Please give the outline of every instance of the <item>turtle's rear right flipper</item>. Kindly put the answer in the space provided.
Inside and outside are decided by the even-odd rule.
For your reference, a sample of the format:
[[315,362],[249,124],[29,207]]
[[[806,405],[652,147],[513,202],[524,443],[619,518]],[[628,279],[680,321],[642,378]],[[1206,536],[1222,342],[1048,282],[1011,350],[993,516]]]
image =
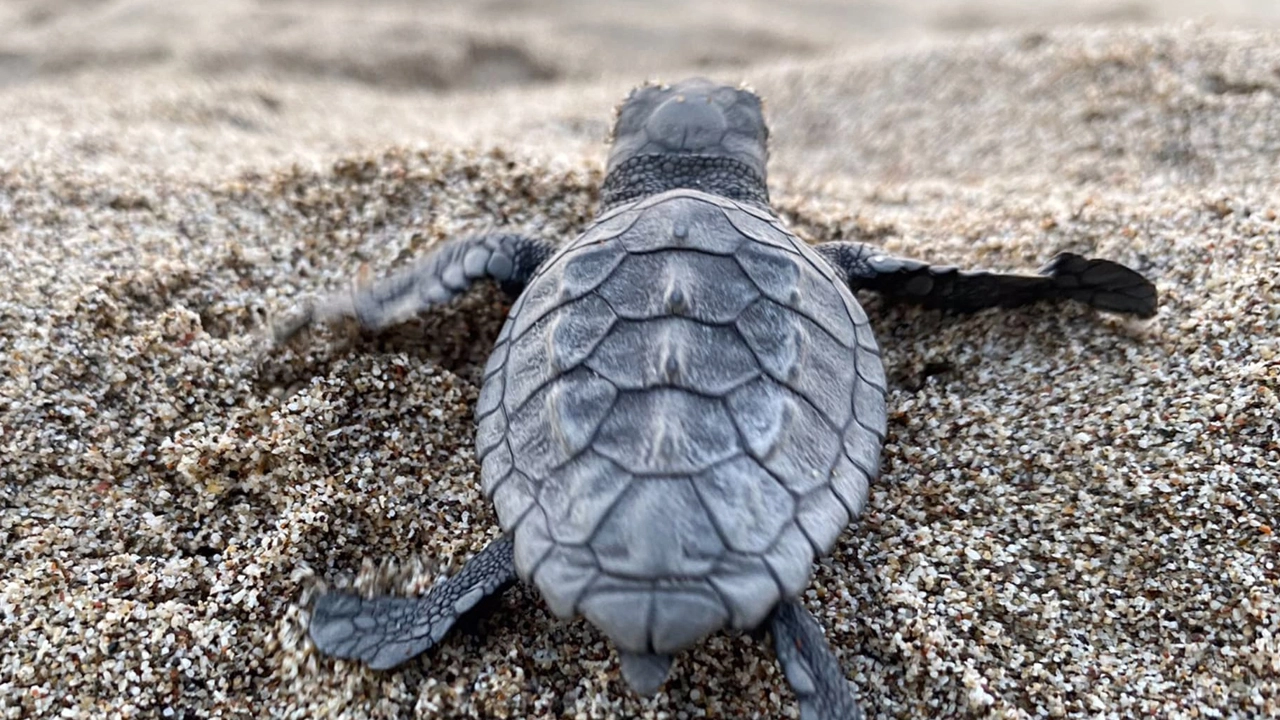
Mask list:
[[345,659],[357,659],[378,670],[392,668],[431,648],[456,624],[460,617],[477,606],[482,599],[505,588],[516,579],[510,537],[503,536],[492,542],[465,564],[459,573],[437,584],[421,597],[378,597],[367,599],[349,593],[339,592],[325,594],[316,601],[308,633],[318,649],[325,654]]
[[842,273],[851,288],[872,290],[896,300],[963,313],[994,307],[1016,307],[1042,301],[1078,300],[1104,311],[1151,317],[1156,313],[1158,297],[1155,286],[1139,273],[1112,261],[1086,258],[1072,253],[1059,254],[1035,275],[1008,274],[935,265],[911,259],[889,256],[873,246],[850,242],[827,242],[813,248]]
[[791,599],[778,604],[768,622],[777,657],[789,684],[799,700],[801,720],[862,720],[863,714],[851,692],[852,687],[827,643],[817,622],[798,600]]

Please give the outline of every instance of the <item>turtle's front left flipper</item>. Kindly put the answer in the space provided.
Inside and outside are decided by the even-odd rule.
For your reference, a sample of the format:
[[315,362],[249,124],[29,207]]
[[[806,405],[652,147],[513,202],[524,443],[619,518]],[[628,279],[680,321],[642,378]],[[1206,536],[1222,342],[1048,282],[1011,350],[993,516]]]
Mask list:
[[362,273],[355,279],[351,291],[306,303],[300,312],[273,327],[272,334],[275,344],[283,344],[309,325],[354,317],[365,330],[378,330],[409,320],[429,307],[447,302],[469,289],[473,282],[483,279],[496,281],[509,291],[520,291],[543,262],[554,253],[555,246],[545,241],[515,234],[486,234],[447,242],[411,267],[383,279],[374,281]]
[[376,597],[368,600],[349,593],[338,592],[325,594],[316,601],[309,628],[309,635],[321,653],[345,659],[357,659],[378,670],[392,668],[422,653],[438,643],[460,618],[486,597],[499,592],[516,580],[512,541],[507,535],[492,542],[467,562],[459,573],[434,585],[427,593],[419,597]]
[[851,288],[874,290],[894,299],[957,312],[972,312],[991,307],[1015,307],[1043,301],[1077,300],[1101,310],[1148,318],[1156,313],[1158,296],[1155,286],[1139,273],[1112,261],[1086,258],[1072,253],[1060,253],[1035,275],[1024,275],[962,270],[952,266],[937,266],[914,260],[889,256],[873,246],[851,242],[827,242],[813,248],[844,275]]

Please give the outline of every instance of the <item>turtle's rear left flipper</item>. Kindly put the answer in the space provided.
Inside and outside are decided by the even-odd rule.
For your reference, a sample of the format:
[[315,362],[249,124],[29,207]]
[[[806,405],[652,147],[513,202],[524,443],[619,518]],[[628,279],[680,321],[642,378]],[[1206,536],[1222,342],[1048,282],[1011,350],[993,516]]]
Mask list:
[[815,246],[815,250],[843,273],[851,288],[873,290],[894,299],[957,312],[972,312],[991,307],[1015,307],[1043,301],[1077,300],[1104,311],[1150,317],[1156,313],[1158,296],[1155,286],[1139,273],[1112,261],[1086,258],[1072,253],[1060,253],[1035,276],[964,270],[951,266],[930,265],[920,261],[889,256],[873,246],[850,242],[829,242]]
[[510,537],[503,536],[494,541],[472,558],[459,573],[437,584],[421,597],[379,597],[368,599],[342,592],[324,594],[316,601],[308,633],[321,653],[345,659],[357,659],[378,670],[392,668],[431,648],[452,628],[461,616],[474,608],[484,598],[503,589],[516,579]]

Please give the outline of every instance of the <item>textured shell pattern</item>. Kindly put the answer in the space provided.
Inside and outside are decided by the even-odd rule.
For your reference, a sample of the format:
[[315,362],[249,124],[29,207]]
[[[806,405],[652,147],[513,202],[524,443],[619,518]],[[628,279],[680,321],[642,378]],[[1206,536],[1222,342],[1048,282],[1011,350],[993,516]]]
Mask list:
[[766,210],[691,190],[674,190],[614,209],[544,264],[514,305],[487,366],[477,410],[482,483],[505,532],[514,533],[517,574],[537,587],[550,609],[562,618],[583,614],[625,651],[674,652],[723,627],[754,629],[782,597],[795,597],[807,586],[815,557],[830,550],[840,532],[865,504],[869,482],[876,476],[885,429],[885,379],[879,352],[864,311],[829,266]]

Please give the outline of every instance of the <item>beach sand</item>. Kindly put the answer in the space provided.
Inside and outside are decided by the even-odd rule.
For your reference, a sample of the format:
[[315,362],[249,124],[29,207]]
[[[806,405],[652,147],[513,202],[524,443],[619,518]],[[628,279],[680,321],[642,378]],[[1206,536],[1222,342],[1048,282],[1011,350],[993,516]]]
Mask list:
[[1153,277],[1162,295],[1159,316],[1140,323],[1070,305],[953,316],[866,300],[891,379],[889,439],[867,509],[819,565],[804,601],[818,615],[870,718],[1280,717],[1280,170],[1280,32],[1275,3],[1219,2],[1214,23],[1165,25],[1193,13],[1195,3],[1047,3],[1031,14],[1012,3],[805,4],[783,19],[754,1],[723,17],[698,5],[630,24],[567,1],[548,14],[518,2],[431,6],[439,15],[387,1],[359,14],[342,4],[228,3],[215,10],[165,10],[165,3],[7,3],[0,18],[0,524],[0,717],[441,717],[797,717],[797,707],[768,647],[747,637],[717,635],[681,657],[659,695],[641,701],[622,682],[612,649],[588,623],[556,621],[528,588],[509,591],[476,632],[458,632],[425,657],[387,674],[319,656],[306,638],[307,604],[321,586],[418,593],[496,536],[496,517],[479,492],[471,413],[485,356],[508,302],[488,287],[379,339],[328,328],[289,348],[266,352],[263,329],[312,293],[340,291],[364,262],[381,274],[460,234],[502,226],[567,239],[593,217],[611,107],[639,80],[701,73],[750,84],[765,96],[773,133],[771,188],[777,210],[803,238],[874,241],[890,252],[958,265],[1029,271],[1062,250],[1118,260]]

